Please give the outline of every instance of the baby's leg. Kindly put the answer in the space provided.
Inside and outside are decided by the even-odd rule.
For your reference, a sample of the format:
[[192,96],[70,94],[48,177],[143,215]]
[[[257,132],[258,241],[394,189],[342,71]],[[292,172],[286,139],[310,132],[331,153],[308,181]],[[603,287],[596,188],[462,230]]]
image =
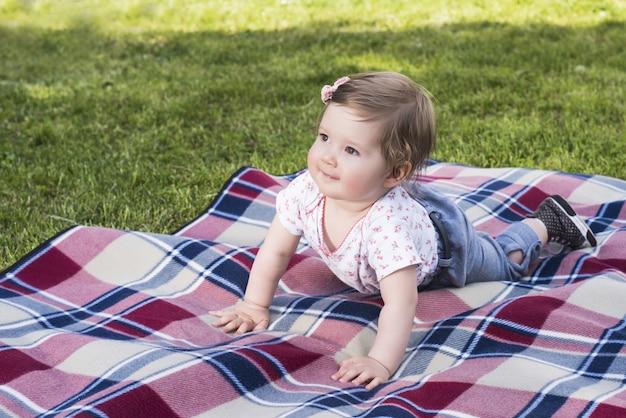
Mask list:
[[485,281],[516,281],[522,278],[528,271],[529,265],[540,256],[543,242],[530,224],[524,221],[511,224],[504,232],[494,239],[490,235],[480,232],[471,235],[469,240],[467,257],[468,263],[468,271],[466,283]]
[[[546,245],[548,240],[548,235],[547,230],[545,226],[542,222],[537,219],[533,218],[528,218],[522,221],[522,222],[526,223],[535,233],[540,241],[542,246]],[[520,249],[511,251],[506,256],[514,263],[518,264],[522,264],[524,259],[524,252]]]

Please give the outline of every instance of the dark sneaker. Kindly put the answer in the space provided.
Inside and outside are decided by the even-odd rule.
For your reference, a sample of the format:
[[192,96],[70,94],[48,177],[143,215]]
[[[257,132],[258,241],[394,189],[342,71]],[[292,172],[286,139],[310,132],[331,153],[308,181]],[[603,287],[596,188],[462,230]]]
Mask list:
[[542,221],[546,227],[548,232],[548,241],[558,243],[573,248],[580,248],[587,240],[593,248],[598,244],[592,231],[582,219],[578,216],[574,210],[561,196],[554,195],[547,198],[542,202],[534,213],[528,216],[530,218],[536,218]]

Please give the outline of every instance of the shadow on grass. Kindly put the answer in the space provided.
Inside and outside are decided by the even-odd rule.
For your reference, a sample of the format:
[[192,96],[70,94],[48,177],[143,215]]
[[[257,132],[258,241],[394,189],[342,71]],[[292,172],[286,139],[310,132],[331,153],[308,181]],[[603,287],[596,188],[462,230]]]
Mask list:
[[[22,137],[16,142],[37,145],[56,144],[61,136],[69,140],[91,133],[110,138],[112,126],[122,138],[127,131],[143,131],[166,142],[185,135],[185,145],[198,147],[208,144],[225,150],[213,153],[219,159],[240,159],[255,151],[270,157],[264,148],[268,141],[287,147],[308,142],[319,106],[305,106],[317,97],[319,87],[345,74],[373,70],[398,70],[421,82],[434,94],[439,105],[441,138],[449,138],[450,147],[463,147],[464,142],[504,135],[498,146],[510,146],[506,131],[512,129],[517,136],[525,130],[542,142],[572,138],[566,150],[573,152],[583,138],[589,139],[589,131],[618,138],[623,132],[625,107],[626,23],[608,22],[592,27],[561,27],[542,24],[519,26],[485,22],[416,28],[397,32],[349,32],[340,25],[323,25],[268,32],[132,33],[107,37],[85,27],[62,31],[41,30],[36,28],[0,29],[2,55],[8,58],[0,64],[0,98],[4,137]],[[450,155],[443,140],[441,157],[456,158],[466,154]],[[561,132],[540,134],[545,127],[556,126]],[[499,164],[498,161],[468,161],[470,164]],[[489,118],[506,118],[512,126],[493,120]],[[237,142],[236,150],[225,144]],[[193,132],[193,126],[204,129]]]
[[626,68],[626,23],[610,22],[590,27],[563,27],[540,24],[518,26],[485,22],[416,28],[408,31],[386,32],[351,32],[342,30],[340,26],[323,25],[268,32],[244,32],[228,34],[218,32],[172,33],[141,32],[106,37],[84,27],[62,31],[0,27],[1,51],[6,58],[0,66],[0,81],[5,92],[13,83],[60,85],[70,88],[86,87],[105,90],[120,86],[134,93],[148,86],[178,93],[191,86],[200,87],[210,102],[228,103],[232,98],[247,98],[252,104],[263,98],[271,103],[272,99],[307,101],[312,90],[344,73],[393,67],[426,82],[442,98],[456,97],[486,88],[500,87],[499,80],[513,81],[512,91],[524,92],[529,78],[541,83],[543,78],[554,77],[575,80],[584,72],[598,84],[603,77],[608,83]]

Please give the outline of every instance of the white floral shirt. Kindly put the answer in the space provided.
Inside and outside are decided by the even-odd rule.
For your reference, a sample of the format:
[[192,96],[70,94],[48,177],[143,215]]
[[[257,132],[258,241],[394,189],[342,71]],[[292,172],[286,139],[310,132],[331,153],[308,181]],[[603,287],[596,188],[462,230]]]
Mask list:
[[300,175],[278,194],[276,208],[280,222],[290,233],[304,237],[310,246],[315,249],[331,270],[342,281],[362,293],[377,293],[380,288],[379,281],[388,275],[408,266],[416,265],[417,285],[421,284],[427,276],[436,270],[438,259],[436,232],[426,210],[417,202],[400,186],[393,188],[370,208],[367,214],[352,227],[339,247],[333,252],[329,251],[323,237],[324,197],[307,171]]

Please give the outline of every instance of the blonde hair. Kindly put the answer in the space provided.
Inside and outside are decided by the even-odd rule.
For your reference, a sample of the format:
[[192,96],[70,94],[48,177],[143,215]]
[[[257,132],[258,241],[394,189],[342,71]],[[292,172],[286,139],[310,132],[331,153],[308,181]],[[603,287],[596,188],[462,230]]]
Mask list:
[[410,175],[419,171],[428,159],[435,146],[436,138],[436,124],[434,108],[428,92],[422,87],[404,75],[393,72],[375,72],[354,75],[346,82],[338,86],[328,102],[349,107],[359,112],[368,120],[381,121],[380,144],[382,153],[387,163],[390,175],[400,179],[407,161],[410,165],[410,169],[403,180]]

